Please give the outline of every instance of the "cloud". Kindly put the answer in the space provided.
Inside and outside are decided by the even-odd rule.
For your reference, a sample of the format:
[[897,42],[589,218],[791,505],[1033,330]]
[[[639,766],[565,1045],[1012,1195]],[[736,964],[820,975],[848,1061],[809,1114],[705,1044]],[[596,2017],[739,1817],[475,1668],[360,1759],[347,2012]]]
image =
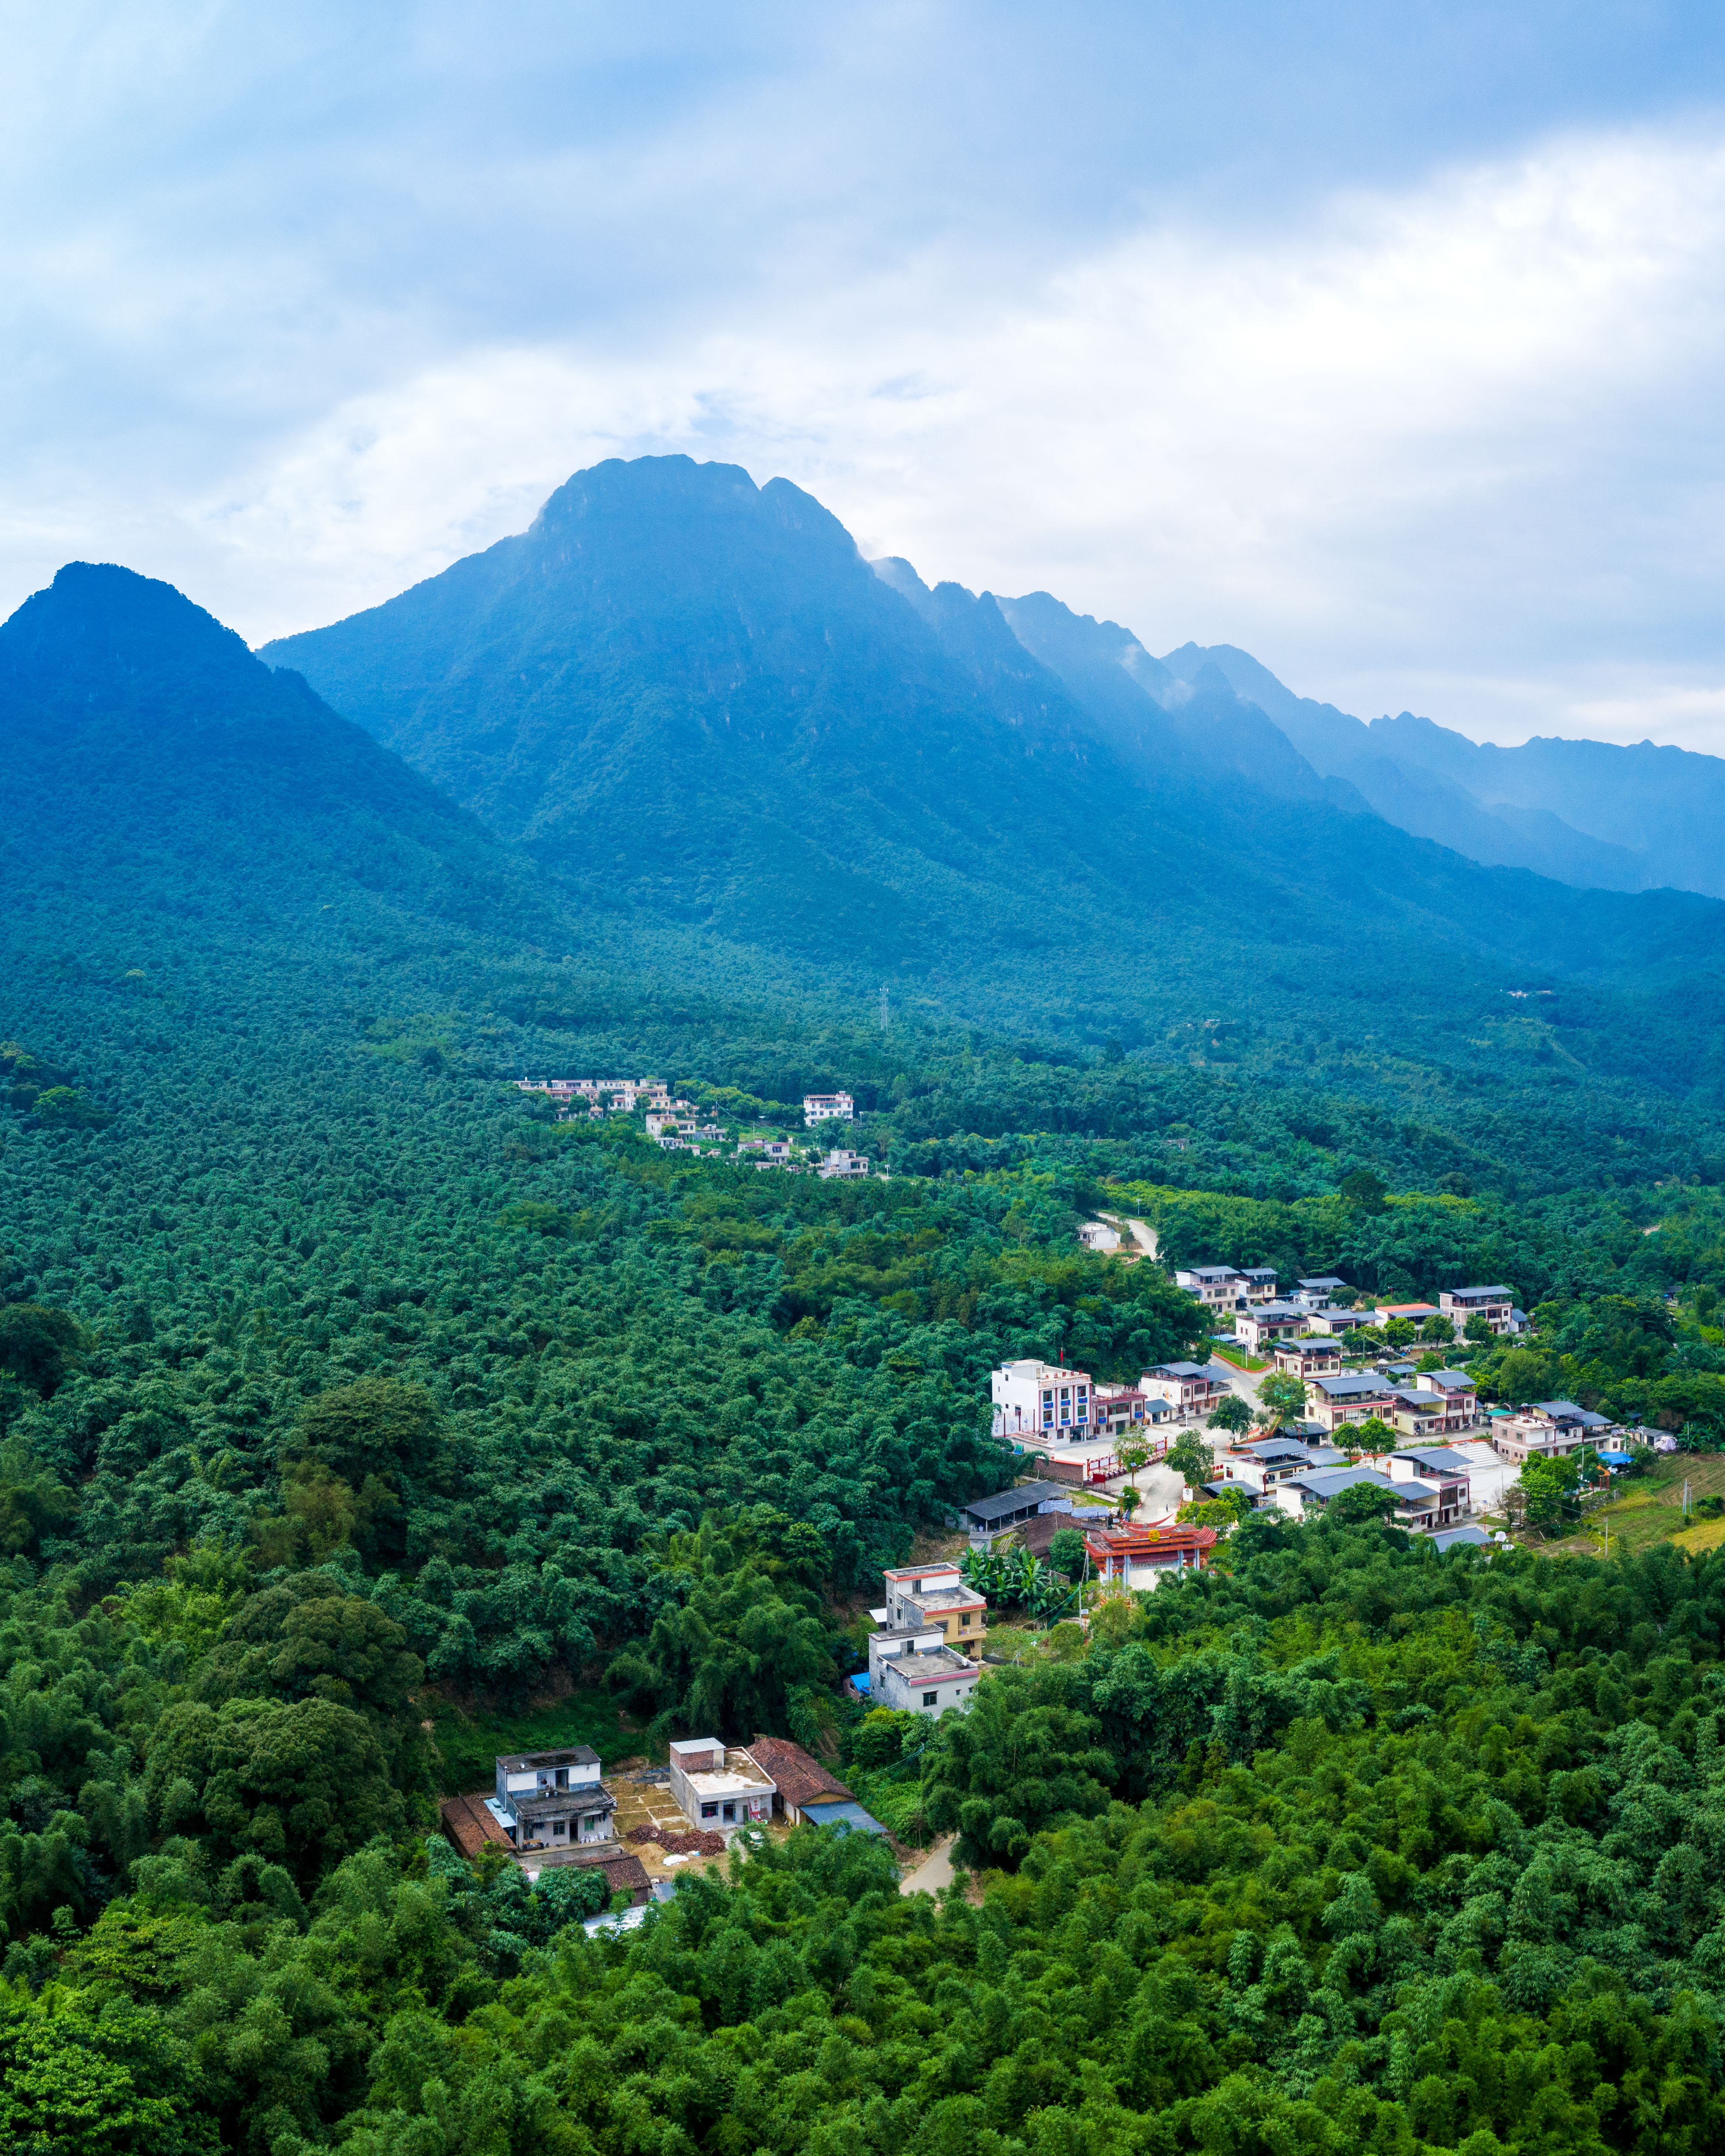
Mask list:
[[1009,592],[1046,586],[1084,610],[1115,614],[1158,649],[1191,637],[1245,644],[1299,688],[1373,712],[1428,697],[1435,716],[1486,737],[1570,727],[1719,740],[1719,454],[1713,403],[1725,327],[1725,151],[1710,137],[1566,137],[1522,157],[1446,174],[1410,192],[1339,197],[1296,228],[1248,239],[1164,220],[1020,288],[933,245],[880,274],[675,345],[487,346],[347,402],[191,512],[254,634],[353,609],[523,524],[552,485],[599,456],[676,449],[789,476],[822,497],[872,551],[906,553],[925,572]]

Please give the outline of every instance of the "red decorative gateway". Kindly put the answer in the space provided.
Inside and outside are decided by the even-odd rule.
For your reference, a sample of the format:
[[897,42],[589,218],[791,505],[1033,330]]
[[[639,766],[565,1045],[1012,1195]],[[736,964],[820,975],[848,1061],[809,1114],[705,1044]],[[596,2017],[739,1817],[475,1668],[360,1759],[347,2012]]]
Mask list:
[[1091,1529],[1085,1532],[1093,1578],[1132,1588],[1153,1587],[1173,1571],[1204,1568],[1218,1538],[1214,1527],[1193,1525]]

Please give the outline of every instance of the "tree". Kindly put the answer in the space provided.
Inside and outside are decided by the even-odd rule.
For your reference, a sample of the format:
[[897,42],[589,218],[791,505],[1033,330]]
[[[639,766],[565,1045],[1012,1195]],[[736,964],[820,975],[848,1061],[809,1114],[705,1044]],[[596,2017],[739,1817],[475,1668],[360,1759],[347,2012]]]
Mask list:
[[1255,1510],[1252,1496],[1243,1489],[1225,1489],[1217,1496],[1195,1499],[1180,1507],[1175,1515],[1178,1523],[1214,1527],[1220,1530],[1230,1529]]
[[168,1707],[156,1727],[146,1768],[145,1789],[152,1815],[163,1833],[200,1833],[223,1862],[251,1851],[288,1867],[305,1886],[378,1834],[398,1831],[406,1821],[401,1797],[392,1789],[377,1737],[362,1715],[315,1697],[291,1702],[254,1697],[231,1700],[217,1710],[201,1702],[184,1701]]
[[1323,1517],[1345,1523],[1355,1523],[1386,1519],[1394,1512],[1396,1501],[1393,1491],[1370,1482],[1359,1482],[1348,1486],[1329,1500],[1324,1509]]
[[1251,1407],[1238,1394],[1230,1393],[1218,1402],[1208,1418],[1208,1427],[1238,1434],[1251,1428],[1253,1419]]
[[1166,1455],[1168,1466],[1179,1471],[1185,1481],[1194,1487],[1210,1478],[1214,1466],[1213,1454],[1194,1431],[1183,1431],[1169,1448]]
[[1463,1332],[1466,1340],[1477,1345],[1489,1345],[1496,1337],[1490,1322],[1482,1313],[1476,1312],[1466,1319]]
[[1150,1457],[1150,1445],[1140,1430],[1131,1431],[1117,1443],[1116,1453],[1122,1468],[1127,1474],[1135,1476],[1147,1464]]
[[437,1411],[432,1395],[418,1384],[403,1383],[392,1377],[374,1375],[323,1392],[305,1404],[300,1411],[297,1432],[288,1450],[288,1457],[320,1464],[357,1491],[368,1476],[422,1475],[430,1465],[436,1450]]
[[1082,1575],[1086,1563],[1086,1540],[1081,1530],[1074,1527],[1060,1530],[1051,1537],[1048,1554],[1050,1565],[1070,1578],[1076,1579]]
[[1351,1448],[1370,1453],[1382,1452],[1398,1443],[1398,1432],[1378,1416],[1368,1416],[1348,1428],[1346,1436]]
[[210,2116],[187,2050],[153,2008],[95,1994],[59,1990],[36,2001],[0,1997],[0,2145],[23,2156],[215,2156],[221,2146],[217,2122]]
[[301,1574],[248,1598],[233,1618],[223,1640],[211,1650],[195,1675],[194,1696],[213,1705],[237,1697],[321,1698],[364,1714],[377,1730],[398,1786],[411,1786],[425,1779],[428,1749],[418,1725],[413,1698],[424,1678],[424,1663],[409,1650],[404,1630],[370,1600],[342,1593],[326,1573]]
[[1454,1342],[1455,1332],[1454,1322],[1448,1317],[1440,1314],[1425,1318],[1420,1327],[1420,1337],[1422,1341],[1436,1343]]
[[0,1551],[20,1556],[33,1551],[44,1537],[62,1533],[74,1522],[78,1509],[77,1492],[64,1486],[54,1474],[35,1459],[21,1438],[0,1441]]
[[45,1398],[52,1396],[65,1378],[82,1345],[82,1331],[71,1314],[61,1309],[23,1301],[0,1307],[0,1368]]
[[1305,1385],[1300,1378],[1289,1373],[1274,1371],[1261,1380],[1258,1392],[1259,1402],[1266,1419],[1278,1423],[1299,1419],[1306,1405]]
[[957,1854],[968,1866],[1001,1866],[1015,1870],[1035,1834],[1065,1820],[1094,1816],[1106,1808],[1114,1764],[1098,1743],[1100,1726],[1087,1711],[1088,1684],[1081,1665],[1000,1668],[978,1686],[968,1713],[942,1717],[925,1763],[924,1781],[927,1816],[937,1830],[957,1832]]
[[1526,1522],[1547,1534],[1555,1531],[1579,1513],[1575,1500],[1581,1480],[1580,1460],[1535,1455],[1525,1461],[1517,1479]]
[[1127,1517],[1128,1520],[1142,1502],[1142,1492],[1133,1485],[1128,1484],[1120,1492],[1118,1502],[1122,1511]]
[[1385,1209],[1388,1194],[1386,1186],[1376,1174],[1365,1168],[1354,1171],[1343,1179],[1339,1188],[1341,1195],[1350,1210],[1368,1216],[1381,1214]]
[[1418,1330],[1411,1320],[1396,1316],[1388,1320],[1382,1328],[1384,1339],[1392,1346],[1404,1347],[1416,1339]]

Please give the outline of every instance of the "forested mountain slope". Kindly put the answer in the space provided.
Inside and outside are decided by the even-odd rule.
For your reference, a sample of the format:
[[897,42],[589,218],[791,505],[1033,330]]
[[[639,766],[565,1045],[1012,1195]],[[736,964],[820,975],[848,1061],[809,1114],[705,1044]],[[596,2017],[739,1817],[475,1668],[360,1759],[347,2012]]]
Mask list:
[[1717,837],[1725,823],[1725,760],[1668,747],[1537,738],[1512,748],[1480,743],[1408,712],[1366,723],[1333,707],[1296,696],[1250,654],[1234,647],[1187,644],[1159,662],[1178,682],[1191,685],[1217,673],[1269,716],[1317,771],[1351,783],[1386,819],[1482,861],[1524,866],[1568,883],[1625,891],[1676,887],[1717,896],[1725,893]]
[[[1369,996],[1411,1036],[1442,1009],[1487,1008],[1526,974],[1584,977],[1625,1000],[1615,1024],[1640,1036],[1639,999],[1681,976],[1686,998],[1715,996],[1722,913],[1675,896],[1629,901],[1488,872],[1398,831],[1321,780],[1219,676],[1183,711],[1096,710],[1013,635],[995,600],[946,585],[927,593],[905,567],[875,575],[824,509],[783,480],[758,490],[742,470],[672,458],[602,465],[559,489],[531,528],[364,615],[271,645],[268,655],[302,668],[320,692],[556,870],[588,903],[667,921],[858,987],[883,973],[914,978],[934,1009],[988,1022],[1009,993],[1022,1022],[1132,1039],[1199,1014],[1224,974],[1266,1015],[1308,1014],[1344,941],[1349,992]],[[1666,1071],[1685,1084],[1697,1065],[1676,1043]]]

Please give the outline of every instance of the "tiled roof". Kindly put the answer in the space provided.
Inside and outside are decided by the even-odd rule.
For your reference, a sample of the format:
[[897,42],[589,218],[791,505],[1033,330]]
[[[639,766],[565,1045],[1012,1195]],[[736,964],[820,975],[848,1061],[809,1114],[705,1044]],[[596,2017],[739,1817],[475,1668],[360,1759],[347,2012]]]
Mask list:
[[815,1801],[851,1801],[852,1793],[802,1748],[788,1739],[768,1736],[757,1737],[747,1748],[756,1762],[774,1782],[788,1803],[798,1810]]
[[511,1847],[508,1838],[486,1807],[482,1794],[445,1799],[439,1807],[444,1830],[459,1851],[469,1859],[476,1856],[486,1842],[496,1843],[506,1848]]

